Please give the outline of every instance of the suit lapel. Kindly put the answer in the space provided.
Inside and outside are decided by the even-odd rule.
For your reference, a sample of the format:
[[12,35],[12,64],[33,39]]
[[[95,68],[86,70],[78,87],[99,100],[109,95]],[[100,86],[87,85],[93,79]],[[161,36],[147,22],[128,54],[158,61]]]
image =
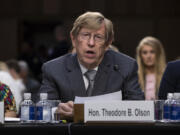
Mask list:
[[84,81],[82,75],[82,73],[80,69],[79,64],[77,60],[77,56],[78,55],[74,54],[70,57],[71,58],[67,60],[67,72],[68,70],[67,76],[70,84],[69,85],[72,91],[74,96],[86,96],[85,86]]
[[106,52],[104,57],[103,60],[99,66],[98,71],[96,75],[94,87],[94,89],[92,93],[92,95],[99,95],[103,93],[105,93],[105,92],[107,89],[109,74],[111,71],[112,60],[109,59],[111,58],[107,55],[109,55],[108,52]]

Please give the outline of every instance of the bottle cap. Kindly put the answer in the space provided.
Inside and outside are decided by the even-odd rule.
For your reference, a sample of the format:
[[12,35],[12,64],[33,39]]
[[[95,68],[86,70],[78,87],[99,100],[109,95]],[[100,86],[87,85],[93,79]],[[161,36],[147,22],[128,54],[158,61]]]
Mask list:
[[24,93],[24,100],[30,100],[31,98],[31,93]]
[[167,98],[168,99],[173,98],[173,93],[168,93]]
[[40,93],[40,100],[47,100],[48,96],[48,94],[46,93]]
[[180,93],[174,93],[173,97],[175,98],[173,99],[180,99]]

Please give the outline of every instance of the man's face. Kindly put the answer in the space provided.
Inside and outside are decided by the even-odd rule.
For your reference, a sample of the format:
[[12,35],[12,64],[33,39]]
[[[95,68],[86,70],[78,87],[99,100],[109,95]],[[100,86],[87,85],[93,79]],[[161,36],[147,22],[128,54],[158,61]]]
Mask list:
[[144,45],[141,50],[141,55],[144,65],[148,67],[153,67],[155,64],[155,57],[156,57],[154,49],[150,46],[148,45]]
[[104,24],[101,24],[101,26],[98,30],[94,30],[86,28],[82,28],[77,36],[77,38],[74,38],[71,34],[71,39],[74,47],[75,47],[77,55],[79,60],[82,65],[89,69],[92,68],[94,68],[99,65],[102,60],[104,56],[104,54],[108,47],[109,46],[105,44],[105,28]]

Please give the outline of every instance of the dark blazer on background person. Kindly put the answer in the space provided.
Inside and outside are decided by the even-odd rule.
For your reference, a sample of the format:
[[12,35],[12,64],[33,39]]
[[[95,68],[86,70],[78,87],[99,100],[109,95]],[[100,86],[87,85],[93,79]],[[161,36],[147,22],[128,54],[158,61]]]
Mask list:
[[[122,90],[122,95],[123,99],[130,100],[140,100],[144,99],[144,94],[141,90],[138,83],[137,69],[137,65],[136,61],[132,58],[124,54],[115,52],[109,49],[105,54],[103,59],[99,66],[95,79],[94,89],[92,93],[92,96],[110,93],[115,92]],[[66,101],[74,100],[75,96],[81,96],[85,97],[86,93],[85,86],[82,73],[78,62],[76,54],[69,54],[50,61],[44,64],[42,68],[43,74],[43,79],[41,87],[39,92],[47,92],[49,99],[59,99],[63,102],[68,102]]]
[[180,92],[180,60],[175,60],[177,61],[173,61],[168,63],[162,78],[159,91],[159,99],[167,99],[167,94],[169,93]]

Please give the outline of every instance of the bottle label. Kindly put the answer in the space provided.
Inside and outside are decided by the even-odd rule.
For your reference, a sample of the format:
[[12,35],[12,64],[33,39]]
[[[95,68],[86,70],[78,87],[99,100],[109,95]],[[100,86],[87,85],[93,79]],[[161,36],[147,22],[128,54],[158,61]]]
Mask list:
[[29,120],[35,120],[35,107],[34,106],[30,106],[29,111]]
[[180,106],[178,104],[178,110],[177,119],[180,120]]
[[170,119],[171,107],[170,105],[164,105],[164,116],[163,114],[164,119]]
[[173,105],[171,109],[172,109],[171,112],[171,120],[178,120],[178,106],[174,105]]
[[37,115],[36,120],[43,120],[43,107],[42,106],[38,106],[37,109]]

